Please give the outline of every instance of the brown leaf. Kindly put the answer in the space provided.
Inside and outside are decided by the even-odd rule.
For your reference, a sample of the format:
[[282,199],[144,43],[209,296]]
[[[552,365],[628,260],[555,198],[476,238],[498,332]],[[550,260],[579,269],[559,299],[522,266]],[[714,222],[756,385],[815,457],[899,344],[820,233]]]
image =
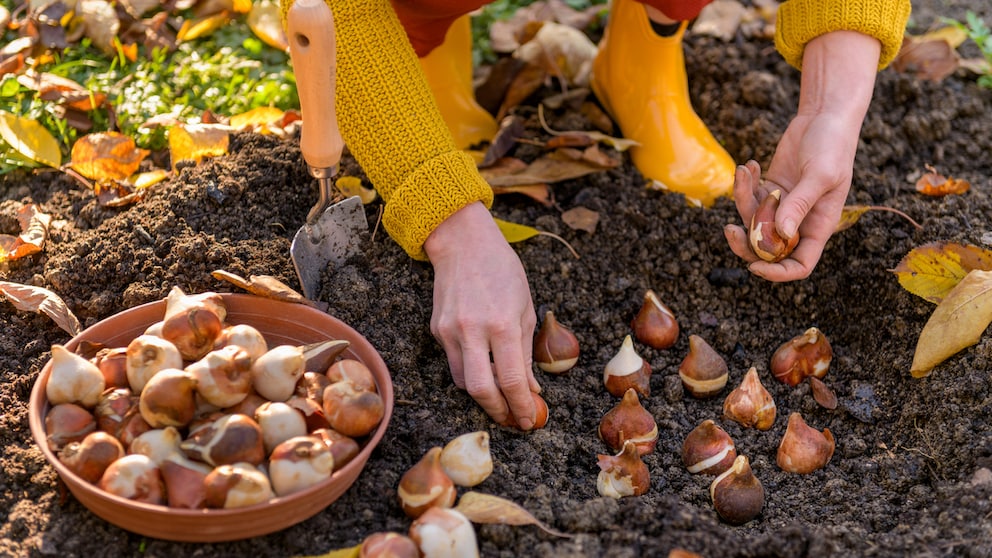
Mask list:
[[80,174],[93,180],[118,180],[126,178],[137,171],[143,159],[149,154],[148,150],[138,148],[133,139],[118,132],[110,132],[91,133],[76,141],[71,152],[71,159],[68,165]]
[[518,116],[512,115],[503,118],[500,124],[499,129],[491,142],[479,167],[487,167],[491,166],[506,155],[517,143],[517,139],[525,134],[524,120]]
[[808,376],[811,387],[811,391],[815,401],[823,407],[831,410],[836,409],[838,402],[836,395],[822,380],[814,376]]
[[692,27],[692,33],[716,37],[724,41],[729,41],[734,38],[740,25],[747,15],[747,10],[738,0],[715,0],[702,9]]
[[247,280],[236,274],[223,270],[215,270],[210,274],[216,279],[228,282],[255,295],[275,300],[302,304],[326,311],[327,304],[315,302],[307,299],[284,283],[274,277],[266,275],[251,275]]
[[483,176],[493,187],[504,186],[515,186],[531,184],[550,183],[573,179],[593,173],[602,171],[604,167],[584,161],[581,154],[576,158],[571,156],[567,151],[560,149],[543,156],[534,161],[524,169],[518,172],[499,174],[483,172]]
[[568,226],[574,230],[582,230],[594,235],[599,219],[599,213],[581,206],[577,206],[562,213],[562,219]]
[[18,209],[17,216],[22,232],[19,236],[15,237],[10,235],[0,235],[0,262],[21,258],[41,251],[47,238],[52,219],[50,215],[39,212],[34,204],[27,204]]
[[496,116],[497,120],[502,120],[508,113],[511,109],[519,105],[542,86],[547,78],[547,74],[541,67],[527,63],[515,76],[507,90]]
[[932,242],[915,248],[908,253],[892,271],[897,275],[899,282],[906,290],[931,302],[938,303],[970,272],[974,270],[992,271],[992,252],[975,246],[952,243]]
[[967,180],[945,177],[936,171],[934,167],[926,165],[928,172],[924,173],[917,181],[915,186],[917,191],[925,195],[932,196],[942,196],[952,194],[962,194],[966,192],[970,189],[970,184]]
[[510,525],[532,525],[536,526],[546,533],[557,537],[570,538],[574,536],[556,530],[546,525],[537,519],[528,511],[514,502],[495,496],[473,491],[469,491],[462,495],[454,509],[460,512],[474,523]]
[[81,324],[65,303],[58,295],[44,288],[4,281],[0,281],[0,293],[18,309],[24,311],[32,311],[46,314],[62,329],[75,337],[81,330]]
[[898,72],[914,74],[918,79],[927,79],[938,82],[950,75],[957,69],[960,57],[953,46],[944,38],[928,39],[906,37],[898,54],[892,63],[892,68]]
[[495,195],[520,194],[527,196],[537,201],[546,207],[553,207],[554,203],[554,197],[551,188],[548,184],[532,184],[528,185],[506,186],[498,186],[492,187]]
[[534,65],[542,67],[547,73],[555,76],[567,84],[582,87],[588,85],[591,77],[593,61],[598,51],[597,47],[584,32],[569,26],[548,21],[541,27],[532,40],[523,44],[514,51],[513,56]]
[[974,270],[969,272],[959,284],[952,289],[936,308],[921,332],[917,344],[911,369],[912,376],[918,378],[928,376],[933,368],[954,354],[976,343],[992,321],[992,271]]
[[547,148],[552,149],[563,147],[587,147],[595,143],[593,139],[587,134],[582,132],[565,132],[560,135],[554,136],[544,144]]
[[92,40],[93,44],[105,53],[112,55],[116,55],[115,43],[120,26],[120,21],[112,4],[103,0],[78,0],[76,9],[78,14],[84,22],[86,35]]

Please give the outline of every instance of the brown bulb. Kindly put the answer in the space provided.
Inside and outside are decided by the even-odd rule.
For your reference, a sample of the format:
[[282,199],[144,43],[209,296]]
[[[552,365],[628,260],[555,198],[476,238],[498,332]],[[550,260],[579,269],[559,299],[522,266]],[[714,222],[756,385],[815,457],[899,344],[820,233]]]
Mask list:
[[690,335],[689,342],[689,352],[680,365],[679,370],[679,375],[687,391],[694,397],[702,399],[715,396],[725,387],[729,377],[729,371],[726,361],[703,339],[696,335]]
[[835,440],[829,429],[825,429],[821,432],[807,425],[799,413],[791,413],[786,431],[780,443],[777,453],[777,463],[782,470],[793,473],[807,474],[823,467],[828,463],[833,454],[835,447]]
[[82,441],[69,443],[58,455],[59,459],[66,467],[89,483],[96,484],[110,465],[115,461],[125,455],[124,448],[118,440],[106,432],[97,431],[89,433]]
[[45,427],[48,446],[54,452],[58,452],[69,443],[81,441],[97,428],[97,423],[93,415],[83,407],[73,403],[61,403],[51,408],[45,418]]
[[621,450],[626,441],[632,441],[638,449],[639,454],[643,456],[654,451],[658,438],[658,428],[654,417],[642,406],[637,391],[631,388],[624,395],[621,401],[606,413],[601,420],[598,430],[600,437],[615,451]]
[[679,325],[672,310],[662,303],[654,291],[647,289],[641,308],[632,322],[631,326],[638,341],[656,349],[665,349],[674,345],[678,338],[679,332]]
[[401,477],[398,488],[398,492],[404,512],[411,518],[419,517],[428,509],[435,506],[449,508],[454,504],[457,494],[454,483],[443,470],[440,461],[442,447],[433,447],[412,467]]
[[385,412],[384,402],[378,393],[361,389],[348,380],[333,383],[323,391],[323,410],[325,418],[331,427],[341,433],[351,437],[361,437],[370,433],[380,424]]
[[162,337],[174,344],[184,359],[190,361],[197,361],[211,351],[223,328],[222,320],[213,308],[204,303],[190,305],[184,309],[175,313],[164,320],[162,328]]
[[601,470],[597,479],[597,490],[601,496],[620,498],[626,496],[638,496],[644,494],[650,487],[650,477],[646,464],[642,461],[635,444],[630,441],[626,441],[621,452],[615,455],[598,455],[598,465]]
[[776,189],[760,202],[751,219],[749,231],[749,239],[752,250],[763,260],[770,262],[777,262],[787,257],[794,250],[799,240],[798,234],[788,239],[783,238],[778,232],[774,220],[776,212],[779,206],[782,190]]
[[366,537],[363,541],[359,550],[358,558],[420,558],[420,551],[413,539],[405,535],[392,532],[376,532]]
[[533,358],[538,367],[543,371],[553,374],[562,374],[574,367],[578,360],[580,350],[578,341],[573,332],[558,322],[552,311],[548,310],[534,340]]
[[802,334],[780,345],[773,355],[770,364],[770,369],[774,377],[780,381],[794,387],[808,377],[823,378],[827,373],[832,357],[832,349],[828,340],[817,327],[811,327]]
[[261,464],[265,458],[263,435],[260,426],[250,417],[239,414],[222,416],[213,422],[201,427],[193,432],[179,446],[192,459],[215,466],[243,462],[255,465]]
[[649,363],[638,354],[634,348],[631,336],[627,335],[618,351],[604,368],[603,382],[608,392],[615,397],[623,397],[627,390],[633,388],[643,397],[650,397],[650,385],[651,367]]
[[[533,429],[538,429],[543,428],[547,424],[549,416],[549,408],[545,400],[538,393],[530,392],[535,404],[536,414]],[[500,423],[503,426],[518,429],[520,428],[512,414],[508,414],[506,419]]]
[[682,446],[682,459],[689,472],[695,474],[717,475],[728,469],[737,457],[735,445],[730,435],[711,419],[706,419],[688,434]]
[[762,384],[755,367],[751,367],[743,379],[741,384],[728,395],[724,402],[723,411],[725,417],[738,423],[745,427],[753,427],[759,430],[767,430],[771,428],[776,416],[776,405],[771,395]]
[[753,473],[746,456],[741,455],[736,458],[732,466],[713,481],[710,487],[711,500],[717,513],[722,520],[733,525],[741,525],[750,521],[760,514],[764,501],[764,491],[760,482]]

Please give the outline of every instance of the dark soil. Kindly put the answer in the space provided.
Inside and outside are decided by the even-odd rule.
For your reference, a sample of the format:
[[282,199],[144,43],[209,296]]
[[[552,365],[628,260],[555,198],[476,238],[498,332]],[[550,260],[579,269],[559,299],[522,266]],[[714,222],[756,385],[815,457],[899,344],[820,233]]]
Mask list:
[[[428,330],[432,283],[431,266],[411,260],[380,230],[368,246],[365,261],[333,271],[321,298],[380,351],[394,378],[397,403],[389,430],[359,479],[339,501],[297,526],[255,540],[199,545],[148,539],[108,524],[65,495],[28,429],[28,395],[54,344],[69,338],[45,316],[15,311],[8,303],[0,315],[0,518],[0,556],[285,556],[318,554],[358,543],[375,530],[405,531],[409,524],[394,493],[399,477],[429,449],[467,431],[489,431],[496,470],[477,490],[511,499],[571,538],[555,538],[531,526],[477,525],[483,556],[662,556],[677,546],[708,556],[992,556],[992,337],[986,336],[920,381],[908,375],[916,340],[934,306],[902,289],[891,270],[911,248],[936,239],[992,247],[992,94],[961,74],[936,84],[888,70],[881,73],[856,163],[850,203],[897,207],[924,225],[920,231],[892,213],[871,212],[831,241],[810,279],[777,285],[749,275],[723,239],[722,226],[740,220],[729,198],[708,210],[687,207],[683,196],[650,191],[631,164],[553,187],[559,208],[548,209],[522,197],[500,197],[494,206],[496,216],[560,234],[580,253],[579,260],[552,238],[539,237],[515,245],[527,271],[539,317],[549,308],[577,334],[583,350],[578,366],[565,376],[539,375],[551,413],[546,428],[527,434],[497,426],[450,379],[444,354]],[[234,290],[210,277],[211,270],[273,275],[296,287],[288,245],[316,197],[296,142],[239,134],[228,156],[184,169],[140,203],[123,209],[102,208],[89,191],[59,173],[2,176],[2,233],[18,233],[12,212],[18,203],[34,202],[57,219],[43,253],[10,263],[5,280],[44,286],[61,295],[86,326],[135,305],[163,298],[174,284],[189,292]],[[686,47],[695,106],[738,162],[754,158],[766,168],[798,96],[798,73],[780,60],[769,41],[724,42],[689,36]],[[651,288],[676,312],[683,331],[676,346],[663,352],[637,345],[654,370],[647,406],[661,427],[657,451],[646,457],[652,488],[643,496],[616,500],[598,496],[596,454],[610,452],[596,435],[600,418],[616,402],[601,386],[602,368],[618,349],[646,290]],[[736,528],[718,521],[708,496],[709,478],[688,474],[678,453],[688,431],[709,417],[726,427],[767,491],[764,509],[758,519]],[[756,366],[779,408],[773,429],[761,432],[721,419],[722,397],[701,401],[685,396],[676,371],[688,348],[688,334],[701,335],[728,361],[731,387]],[[823,330],[836,354],[825,381],[840,398],[836,411],[816,405],[806,384],[793,389],[769,378],[768,361],[776,346],[813,325]],[[808,475],[785,474],[775,463],[776,448],[792,411],[837,436],[837,451],[825,468]],[[931,199],[915,192],[914,181],[927,163],[973,185],[965,195]],[[987,2],[915,2],[914,21],[923,28],[939,15],[962,19],[968,7],[992,22]],[[579,205],[599,212],[601,220],[594,234],[568,229],[559,212]],[[563,131],[589,125],[578,112],[564,109],[550,114],[550,126]],[[536,125],[536,98],[520,109],[535,139],[547,139]],[[376,225],[378,202],[366,207],[370,225]],[[536,147],[519,148],[516,156],[536,157]],[[361,172],[349,158],[344,171]]]

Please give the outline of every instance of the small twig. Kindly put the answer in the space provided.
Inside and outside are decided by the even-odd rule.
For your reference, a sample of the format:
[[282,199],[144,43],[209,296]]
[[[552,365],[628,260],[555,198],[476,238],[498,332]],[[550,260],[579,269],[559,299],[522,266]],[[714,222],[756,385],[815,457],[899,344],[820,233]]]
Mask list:
[[379,209],[376,221],[372,231],[371,240],[374,244],[377,231],[382,220],[384,212],[384,204],[379,205]]
[[563,238],[553,233],[545,231],[538,231],[538,235],[542,235],[551,237],[559,241],[564,244],[576,259],[580,259],[580,256],[574,248]]
[[76,171],[70,167],[66,166],[58,169],[73,178],[78,182],[87,188],[93,191],[94,186],[91,182]]
[[883,206],[868,206],[868,210],[886,211],[894,213],[901,216],[911,223],[916,229],[922,230],[923,226],[913,219],[908,215],[902,211],[894,208]]

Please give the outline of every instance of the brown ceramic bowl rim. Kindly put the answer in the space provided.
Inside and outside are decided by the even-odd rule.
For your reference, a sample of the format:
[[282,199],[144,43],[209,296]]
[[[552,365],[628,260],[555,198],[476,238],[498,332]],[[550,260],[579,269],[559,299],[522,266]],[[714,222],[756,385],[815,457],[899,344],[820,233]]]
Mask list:
[[[358,455],[342,468],[333,472],[331,477],[299,492],[274,498],[264,503],[232,509],[184,509],[133,501],[107,492],[81,478],[65,466],[48,446],[44,418],[51,407],[47,400],[46,388],[51,368],[51,361],[45,364],[32,389],[29,406],[29,422],[34,440],[46,458],[81,502],[99,516],[123,528],[139,533],[166,539],[199,542],[232,540],[274,532],[314,515],[332,503],[338,496],[313,510],[309,515],[290,522],[280,520],[279,510],[288,509],[299,503],[315,498],[336,483],[347,482],[343,492],[356,480],[371,454],[385,434],[393,410],[393,388],[387,367],[379,354],[366,339],[348,325],[334,317],[309,306],[249,295],[221,293],[230,314],[236,315],[250,307],[258,307],[258,311],[290,310],[302,319],[307,317],[335,325],[337,329],[345,333],[350,345],[342,355],[360,360],[368,366],[376,377],[377,388],[384,401],[385,413],[377,429],[364,441]],[[232,520],[262,509],[272,510],[272,523],[262,531],[243,537],[226,538],[222,535],[202,537],[195,533],[174,536],[166,530],[166,536],[158,529],[149,529],[130,521],[113,520],[92,509],[87,502],[90,498],[101,499],[139,514],[152,514],[166,520],[183,518],[201,520],[212,518]],[[64,344],[71,351],[82,341],[104,342],[93,335],[93,331],[106,326],[106,322],[136,315],[164,315],[166,301],[160,300],[135,307],[109,317],[86,329]],[[230,323],[245,323],[242,319]]]

